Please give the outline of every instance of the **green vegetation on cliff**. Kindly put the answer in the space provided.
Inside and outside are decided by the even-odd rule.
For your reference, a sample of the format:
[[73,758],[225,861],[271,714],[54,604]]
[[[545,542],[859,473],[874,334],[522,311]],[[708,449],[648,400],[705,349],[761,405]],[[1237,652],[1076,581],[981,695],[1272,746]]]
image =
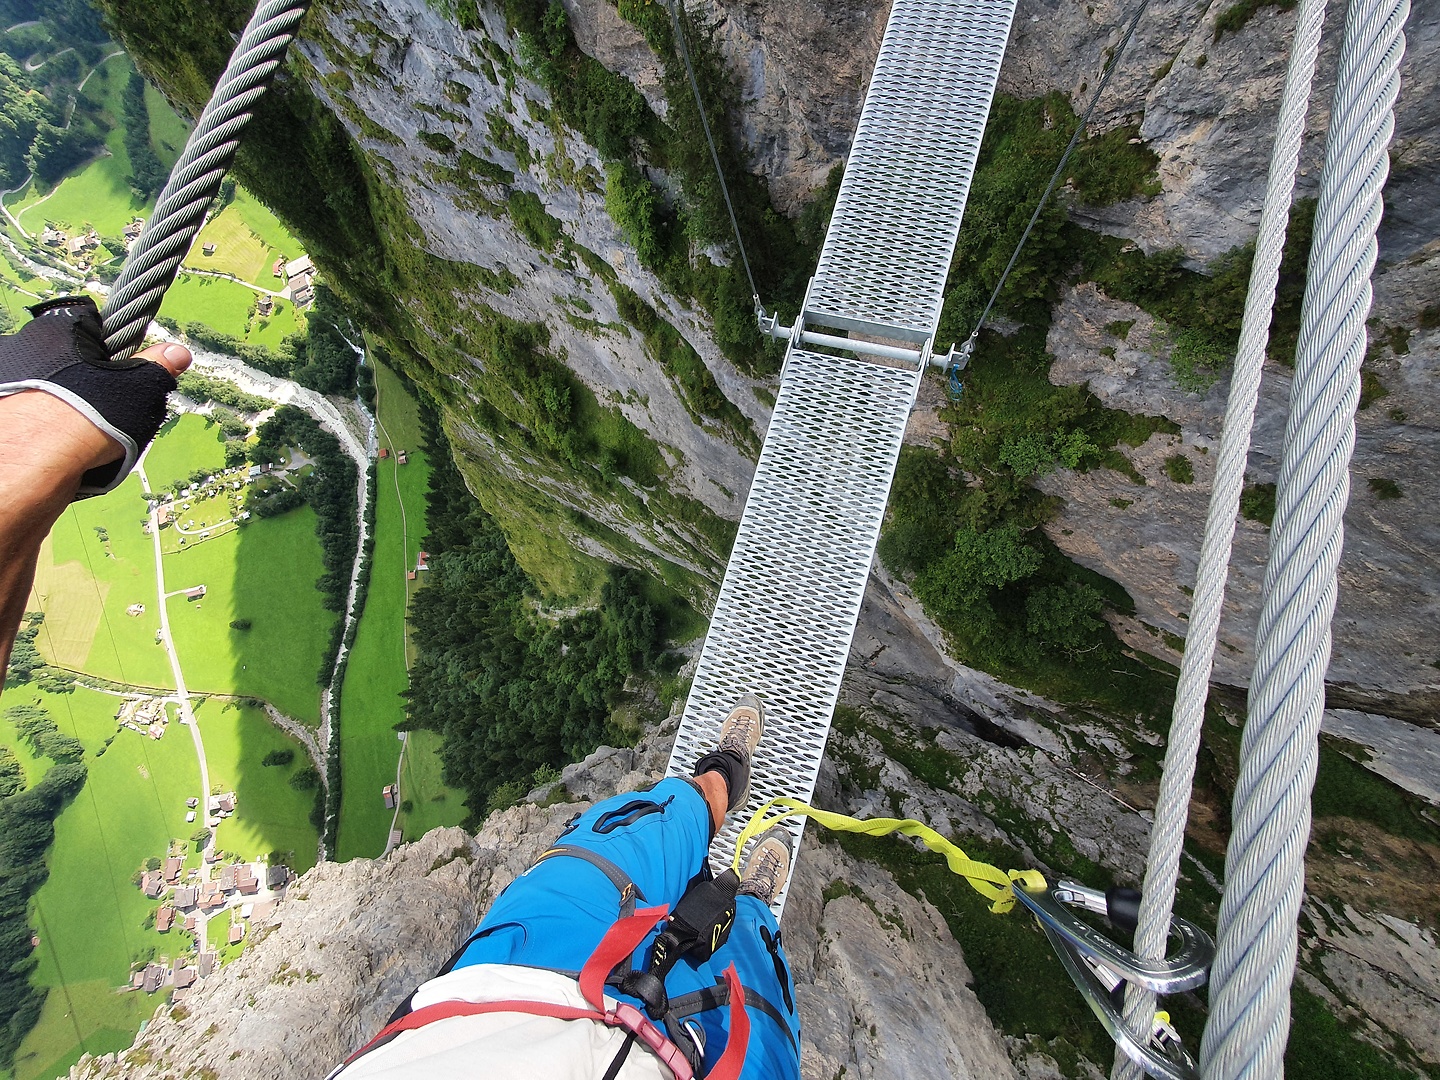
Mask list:
[[529,789],[531,779],[590,752],[606,737],[629,739],[634,733],[614,731],[608,724],[628,677],[656,667],[667,637],[694,617],[640,573],[612,568],[596,609],[555,616],[536,609],[534,586],[508,550],[503,533],[468,492],[433,415],[427,418],[427,450],[432,466],[427,502],[425,546],[431,557],[426,586],[412,597],[411,620],[417,653],[411,672],[409,714],[404,727],[441,732],[445,783],[467,791],[466,806],[479,819],[497,801],[512,800]]

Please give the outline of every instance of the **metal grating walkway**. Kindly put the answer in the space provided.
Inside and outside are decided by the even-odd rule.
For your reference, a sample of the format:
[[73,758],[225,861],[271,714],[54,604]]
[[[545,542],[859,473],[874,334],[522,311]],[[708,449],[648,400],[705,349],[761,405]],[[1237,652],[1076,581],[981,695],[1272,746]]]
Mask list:
[[806,306],[806,321],[853,330],[892,329],[888,335],[921,344],[932,335],[1013,16],[1014,0],[895,0]]
[[[729,862],[739,830],[759,805],[778,794],[808,799],[814,790],[905,428],[921,379],[921,366],[885,366],[863,358],[823,354],[797,347],[796,338],[787,353],[781,387],[671,757],[669,772],[688,776],[695,760],[714,746],[720,722],[741,693],[756,692],[766,702],[767,728],[754,762],[747,810],[734,814],[710,850],[717,870]],[[836,207],[797,333],[806,321],[903,341],[929,343],[938,323],[945,282],[1013,14],[1015,0],[895,0]]]

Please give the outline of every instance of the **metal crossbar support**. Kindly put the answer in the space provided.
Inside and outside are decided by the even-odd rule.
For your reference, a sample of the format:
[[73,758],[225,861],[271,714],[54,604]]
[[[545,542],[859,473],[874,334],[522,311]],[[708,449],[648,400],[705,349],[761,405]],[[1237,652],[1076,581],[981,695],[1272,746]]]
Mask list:
[[[730,863],[738,830],[763,802],[782,795],[808,800],[813,793],[905,429],[939,320],[944,285],[1013,15],[1014,0],[895,0],[829,231],[799,327],[792,328],[777,401],[674,747],[668,771],[683,776],[715,744],[720,723],[741,693],[758,693],[766,705],[766,732],[754,759],[748,807],[733,816],[710,849],[716,871]],[[803,321],[921,347],[914,349],[812,333]],[[802,347],[807,343],[845,349],[855,356],[824,355]],[[786,824],[798,842],[803,822]]]

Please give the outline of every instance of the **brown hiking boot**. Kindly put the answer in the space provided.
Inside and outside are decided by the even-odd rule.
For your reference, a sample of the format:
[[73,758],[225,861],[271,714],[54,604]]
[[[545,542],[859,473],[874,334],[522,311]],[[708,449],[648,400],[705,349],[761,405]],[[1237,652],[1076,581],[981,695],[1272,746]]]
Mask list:
[[755,896],[772,906],[786,885],[791,862],[791,838],[788,832],[778,825],[757,836],[746,861],[737,893]]
[[743,694],[721,726],[717,751],[733,751],[748,765],[753,754],[763,734],[764,724],[764,711],[762,702],[755,694]]
[[744,805],[748,798],[750,785],[750,765],[753,754],[762,736],[764,727],[764,708],[759,698],[753,694],[743,694],[721,726],[717,748],[708,758],[727,752],[740,760],[740,770],[725,769],[728,783],[731,789],[728,809],[733,811]]

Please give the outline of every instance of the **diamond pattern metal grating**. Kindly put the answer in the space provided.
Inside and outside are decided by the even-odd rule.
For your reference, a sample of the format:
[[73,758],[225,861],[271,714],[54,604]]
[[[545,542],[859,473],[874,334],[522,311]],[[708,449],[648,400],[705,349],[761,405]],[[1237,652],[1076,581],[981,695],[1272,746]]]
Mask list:
[[758,692],[766,706],[766,730],[753,761],[751,794],[747,809],[732,816],[710,850],[717,869],[728,863],[740,828],[763,802],[779,794],[808,799],[813,791],[873,555],[902,438],[919,379],[917,371],[882,367],[862,360],[792,351],[672,754],[670,772],[687,776],[697,758],[715,746],[720,724],[741,693]]
[[806,306],[805,321],[850,329],[890,326],[901,339],[924,343],[932,334],[1014,12],[1014,0],[894,0],[834,212]]
[[[813,793],[910,409],[919,385],[920,371],[798,349],[791,344],[777,401],[670,760],[669,773],[688,776],[697,758],[714,747],[721,721],[742,693],[758,693],[766,704],[767,729],[753,761],[751,797],[710,846],[717,871],[730,862],[739,830],[765,801],[780,794],[808,800]],[[1012,18],[1015,0],[895,0],[804,317],[808,321],[922,343],[936,331],[946,278]],[[796,821],[788,827],[798,843],[804,826]]]

